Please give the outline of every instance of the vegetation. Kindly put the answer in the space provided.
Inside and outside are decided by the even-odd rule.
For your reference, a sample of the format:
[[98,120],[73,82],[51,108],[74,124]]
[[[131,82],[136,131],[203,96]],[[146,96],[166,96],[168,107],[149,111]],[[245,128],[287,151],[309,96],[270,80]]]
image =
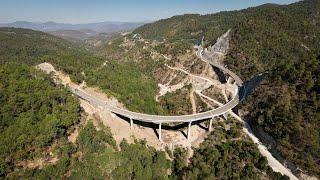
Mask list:
[[319,26],[320,18],[314,14],[320,11],[320,5],[319,1],[306,1],[284,7],[267,7],[259,11],[250,11],[251,15],[247,17],[247,21],[236,25],[233,33],[232,48],[228,61],[230,67],[238,72],[246,79],[248,79],[258,73],[269,71],[267,80],[265,82],[244,105],[250,112],[249,117],[254,125],[259,125],[277,141],[277,148],[284,157],[293,162],[310,173],[320,176],[320,136],[319,132],[320,110],[320,98],[319,94],[320,86],[319,76],[320,70],[319,58],[320,30]]
[[[220,144],[212,145],[210,139],[207,139],[195,153],[194,157],[193,155],[191,166],[186,169],[186,177],[189,179],[197,179],[195,178],[204,179],[219,179],[223,178],[228,179],[255,179],[261,176],[260,172],[271,168],[266,165],[267,160],[259,154],[259,152],[252,142],[244,141],[227,141]],[[274,173],[269,174],[271,179],[288,179],[290,178],[281,177],[281,175]]]
[[11,171],[22,161],[33,159],[43,156],[43,151],[50,146],[55,140],[65,136],[68,128],[79,121],[80,117],[80,112],[79,103],[77,99],[68,95],[65,89],[55,86],[49,77],[25,65],[10,63],[0,67],[0,129],[0,177]]
[[256,146],[250,141],[249,142],[245,135],[241,133],[242,124],[230,117],[226,122],[216,121],[213,125],[214,130],[212,132],[199,147],[195,150],[194,154],[190,160],[191,162],[189,165],[183,160],[186,154],[183,150],[177,148],[174,153],[175,161],[174,159],[173,167],[174,177],[180,179],[254,179],[258,179],[263,177],[268,179],[289,179],[289,178],[278,173],[273,172],[271,168],[267,165],[267,161],[265,157],[261,156]]
[[[168,175],[171,163],[166,159],[164,152],[159,152],[152,148],[147,148],[144,142],[136,141],[133,145],[123,142],[119,151],[109,130],[100,126],[98,132],[92,123],[88,123],[81,130],[74,145],[67,140],[67,133],[73,126],[78,124],[81,117],[79,103],[75,97],[70,96],[64,88],[54,84],[50,77],[32,67],[42,62],[50,62],[60,69],[72,75],[75,81],[80,82],[87,77],[90,84],[101,83],[101,87],[108,87],[107,91],[122,99],[122,92],[126,95],[123,102],[130,104],[130,108],[137,110],[141,107],[145,111],[155,112],[159,110],[153,108],[156,104],[152,95],[156,90],[152,80],[147,77],[130,64],[121,64],[114,61],[106,62],[106,66],[102,66],[105,60],[83,50],[76,49],[74,45],[44,33],[23,29],[1,28],[0,35],[1,42],[0,69],[0,127],[1,131],[0,150],[0,178],[5,177],[11,179],[28,178],[42,179],[46,178],[59,179],[68,177],[72,179],[103,179],[107,178],[120,179],[135,179],[143,177],[147,179],[165,179]],[[153,99],[149,103],[148,98]],[[80,72],[84,72],[85,76]]]
[[159,98],[163,108],[164,109],[171,115],[181,115],[192,114],[192,106],[190,102],[189,89],[190,91],[191,85],[189,85],[181,89],[176,90],[178,91],[168,93],[162,97]]
[[76,144],[66,142],[56,149],[56,152],[59,152],[60,158],[56,164],[50,165],[42,169],[29,169],[25,170],[21,169],[10,174],[9,178],[15,179],[19,177],[41,179],[45,178],[56,179],[62,179],[66,178],[75,179],[138,179],[168,179],[168,171],[170,168],[170,161],[167,160],[164,152],[155,150],[151,148],[146,147],[145,143],[141,141],[137,141],[133,144],[129,144],[124,140],[120,145],[121,151],[118,150],[109,130],[102,127],[102,130],[97,131],[92,122],[88,122],[81,130],[78,136]]
[[240,12],[223,12],[221,13],[206,15],[191,14],[175,16],[171,18],[158,21],[153,23],[147,24],[135,30],[134,33],[140,33],[144,37],[148,39],[165,39],[170,42],[181,41],[189,41],[194,43],[196,42],[200,43],[199,41],[203,36],[211,42],[215,37],[215,39],[228,30],[233,25],[237,22],[240,22],[243,17],[244,17],[244,13]]
[[49,62],[53,64],[58,70],[62,70],[70,75],[72,80],[76,82],[81,82],[85,78],[80,73],[88,69],[95,68],[102,64],[104,60],[93,55],[80,48],[80,49],[74,44],[68,42],[64,40],[48,34],[42,32],[24,29],[12,28],[0,28],[0,41],[3,42],[0,46],[0,64],[3,64],[7,62],[13,62],[22,63],[34,66],[40,63],[45,62]]
[[158,88],[152,79],[142,73],[131,63],[117,63],[113,61],[107,61],[104,66],[96,70],[96,69],[88,71],[86,75],[86,80],[89,85],[98,85],[104,90],[108,93],[113,95],[126,105],[126,107],[133,111],[142,112],[153,114],[165,114],[162,108],[155,100],[155,94],[157,94]]
[[169,54],[173,56],[177,56],[179,54],[185,54],[187,50],[191,49],[192,45],[192,44],[186,41],[176,41],[178,42],[166,43],[162,43],[156,46],[155,47],[154,49],[158,52],[162,54]]
[[[153,66],[159,66],[151,61],[139,67],[137,64],[129,63],[120,63],[114,60],[107,60],[92,53],[79,48],[75,45],[53,36],[40,32],[31,30],[11,28],[0,28],[0,41],[5,42],[0,44],[0,64],[4,64],[8,62],[12,62],[23,63],[34,66],[44,62],[50,62],[56,68],[63,71],[69,75],[74,82],[80,83],[85,80],[91,85],[99,87],[108,93],[114,95],[126,105],[130,110],[144,112],[152,114],[165,114],[160,105],[155,100],[155,96],[157,92],[157,85],[154,79],[150,78],[144,69],[149,69]],[[143,69],[145,71],[139,71]]]
[[114,179],[167,179],[168,175],[168,171],[170,167],[170,161],[167,160],[164,151],[157,151],[152,148],[146,148],[145,142],[141,141],[136,141],[136,143],[130,145],[124,141],[120,144],[121,148],[121,152],[120,165],[114,170],[113,175]]

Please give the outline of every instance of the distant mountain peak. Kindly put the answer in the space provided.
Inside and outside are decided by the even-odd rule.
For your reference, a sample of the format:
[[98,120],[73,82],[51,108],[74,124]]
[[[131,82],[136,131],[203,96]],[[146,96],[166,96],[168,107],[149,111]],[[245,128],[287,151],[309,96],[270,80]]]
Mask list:
[[98,33],[110,33],[124,31],[130,31],[144,24],[143,22],[124,22],[108,21],[95,23],[79,24],[58,23],[53,21],[41,22],[16,21],[12,23],[0,24],[0,27],[10,27],[23,28],[37,30],[48,32],[48,31],[69,30],[75,30],[79,31],[84,29]]
[[276,7],[281,6],[281,5],[274,3],[265,3],[267,4],[263,4],[259,6],[256,7]]

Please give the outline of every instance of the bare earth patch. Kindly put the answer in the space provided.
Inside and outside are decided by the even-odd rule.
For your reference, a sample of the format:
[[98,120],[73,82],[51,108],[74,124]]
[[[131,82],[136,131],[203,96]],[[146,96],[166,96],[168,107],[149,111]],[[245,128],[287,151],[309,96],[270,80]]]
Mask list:
[[[156,125],[150,127],[142,126],[134,123],[133,128],[130,127],[130,123],[127,120],[123,119],[112,113],[94,106],[88,102],[80,99],[80,105],[88,115],[88,119],[89,118],[93,119],[94,124],[99,123],[96,121],[101,121],[105,126],[110,127],[111,132],[118,145],[124,138],[129,142],[134,142],[134,138],[135,139],[145,140],[148,145],[160,150],[164,150],[166,146],[173,148],[177,146],[185,147],[191,150],[191,146],[198,146],[202,142],[204,138],[208,131],[196,125],[193,125],[191,131],[192,136],[190,140],[187,140],[186,136],[187,130],[182,130],[186,132],[172,130],[168,130],[162,129],[162,136],[163,141],[159,141],[157,133],[159,127]],[[36,66],[47,73],[53,73],[54,78],[56,83],[60,83],[64,85],[68,85],[76,88],[80,88],[80,85],[71,82],[70,78],[62,72],[56,71],[52,65],[48,63],[43,63]],[[123,104],[119,103],[115,98],[109,97],[97,88],[87,87],[82,89],[91,95],[98,97],[113,105],[124,108]],[[68,139],[71,142],[75,142],[80,127],[76,127],[74,131],[69,134]]]

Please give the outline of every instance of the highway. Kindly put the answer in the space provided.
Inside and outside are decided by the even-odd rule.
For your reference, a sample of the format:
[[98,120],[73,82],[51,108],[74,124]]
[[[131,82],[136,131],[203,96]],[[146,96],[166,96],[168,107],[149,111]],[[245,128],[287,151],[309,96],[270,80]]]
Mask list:
[[112,106],[108,104],[104,101],[85,92],[85,90],[79,89],[75,89],[68,86],[68,88],[72,93],[89,102],[101,108],[103,108],[116,114],[118,114],[131,119],[146,122],[156,123],[157,124],[175,122],[192,122],[200,120],[210,119],[224,114],[235,107],[245,96],[245,89],[243,85],[242,87],[243,82],[236,74],[224,67],[213,61],[206,55],[202,53],[202,49],[198,49],[197,55],[203,60],[206,61],[211,65],[215,67],[220,69],[234,79],[236,84],[238,87],[236,94],[229,102],[222,106],[205,112],[187,115],[175,116],[171,116],[153,115],[135,112]]

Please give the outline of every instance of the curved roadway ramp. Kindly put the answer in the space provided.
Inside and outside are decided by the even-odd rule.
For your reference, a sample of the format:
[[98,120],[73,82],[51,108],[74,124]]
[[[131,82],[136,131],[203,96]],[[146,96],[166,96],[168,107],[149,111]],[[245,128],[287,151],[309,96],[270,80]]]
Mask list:
[[189,140],[190,134],[190,130],[192,122],[196,121],[210,119],[209,127],[209,131],[211,128],[212,120],[213,118],[221,115],[226,116],[227,112],[237,106],[239,102],[243,100],[245,96],[245,88],[243,85],[243,81],[234,73],[228,69],[215,62],[211,61],[209,57],[203,53],[202,49],[196,53],[202,60],[206,61],[211,65],[218,68],[229,76],[233,78],[235,83],[238,87],[235,95],[229,102],[222,106],[205,112],[187,115],[175,116],[169,116],[153,115],[135,112],[112,106],[108,104],[104,101],[96,97],[91,95],[80,89],[76,89],[69,86],[67,87],[72,93],[89,102],[94,105],[119,115],[129,118],[132,127],[133,120],[154,123],[159,125],[159,138],[161,141],[161,124],[164,123],[178,122],[183,123],[189,123],[188,128],[188,133],[187,135]]

